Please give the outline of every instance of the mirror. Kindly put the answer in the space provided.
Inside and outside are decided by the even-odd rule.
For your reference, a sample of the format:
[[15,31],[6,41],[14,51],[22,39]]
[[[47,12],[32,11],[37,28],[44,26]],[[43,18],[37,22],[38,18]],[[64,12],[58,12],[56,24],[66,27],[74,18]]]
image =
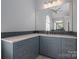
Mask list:
[[[50,1],[56,1],[58,0],[37,0],[36,13],[36,30],[39,31],[72,31],[73,29],[73,22],[72,15],[73,11],[72,13],[73,4],[72,6],[72,0],[59,0],[62,2],[63,1],[62,5],[61,3],[60,5],[55,3],[57,5],[51,4],[52,3],[54,3]],[[47,5],[44,4],[48,3]],[[46,2],[47,1],[49,2]],[[50,5],[49,3],[50,2]]]
[[54,23],[54,30],[64,30],[64,21],[57,21],[55,22]]

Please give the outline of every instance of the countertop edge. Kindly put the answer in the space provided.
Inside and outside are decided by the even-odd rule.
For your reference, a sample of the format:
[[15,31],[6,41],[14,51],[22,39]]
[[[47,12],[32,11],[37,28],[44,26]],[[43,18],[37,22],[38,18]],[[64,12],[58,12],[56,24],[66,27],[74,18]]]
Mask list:
[[[64,35],[59,35],[55,34],[57,35],[47,34],[26,34],[28,35],[23,35],[11,37],[5,38],[1,38],[2,41],[6,41],[7,42],[13,43],[27,39],[33,38],[34,37],[41,36],[52,37],[56,37],[67,38],[71,38],[76,39],[78,38],[74,36]],[[14,39],[15,39],[15,40],[14,41]]]

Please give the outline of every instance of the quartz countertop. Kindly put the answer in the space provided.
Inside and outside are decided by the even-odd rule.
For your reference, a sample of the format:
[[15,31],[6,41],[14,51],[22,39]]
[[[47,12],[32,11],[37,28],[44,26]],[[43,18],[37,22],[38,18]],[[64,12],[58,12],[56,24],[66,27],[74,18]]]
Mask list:
[[68,35],[64,35],[54,34],[40,34],[37,33],[33,34],[22,35],[11,37],[6,38],[2,38],[1,40],[6,41],[12,43],[17,42],[23,40],[29,39],[35,37],[40,36],[53,37],[59,37],[66,38],[70,38],[77,39],[77,37]]

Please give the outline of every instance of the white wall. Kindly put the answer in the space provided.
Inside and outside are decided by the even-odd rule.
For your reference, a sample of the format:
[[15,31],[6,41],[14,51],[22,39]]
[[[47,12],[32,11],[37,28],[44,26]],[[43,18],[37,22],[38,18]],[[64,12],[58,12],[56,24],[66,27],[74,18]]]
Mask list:
[[35,4],[34,6],[35,2],[34,0],[2,0],[2,4],[1,2],[2,6],[2,10],[1,13],[2,11],[1,15],[2,13],[1,26],[1,32],[8,32],[21,31],[30,31],[35,30]]

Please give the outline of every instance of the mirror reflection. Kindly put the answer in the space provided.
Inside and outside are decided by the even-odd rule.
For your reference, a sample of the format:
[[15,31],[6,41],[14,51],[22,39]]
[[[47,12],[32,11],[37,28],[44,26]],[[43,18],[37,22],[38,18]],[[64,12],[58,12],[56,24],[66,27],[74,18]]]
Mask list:
[[72,0],[37,0],[36,13],[36,30],[39,31],[72,31],[73,29],[72,30],[73,25],[72,27],[73,24],[72,15],[73,12],[72,11]]

